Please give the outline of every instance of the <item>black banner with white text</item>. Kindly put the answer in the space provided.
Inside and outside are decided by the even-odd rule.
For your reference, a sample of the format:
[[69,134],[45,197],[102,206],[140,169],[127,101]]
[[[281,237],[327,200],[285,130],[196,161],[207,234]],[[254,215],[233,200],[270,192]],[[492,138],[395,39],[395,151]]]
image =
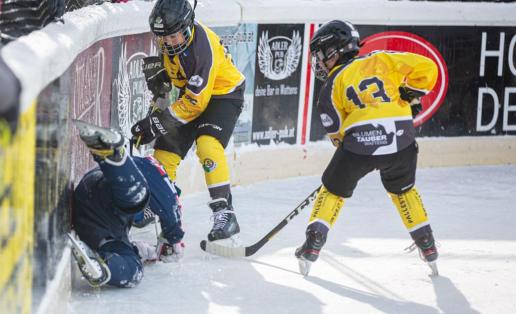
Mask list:
[[252,132],[252,143],[265,144],[282,142],[296,144],[296,134],[298,115],[298,108],[300,93],[300,86],[304,31],[304,24],[267,24],[258,26],[258,34],[256,54],[256,68],[255,75]]

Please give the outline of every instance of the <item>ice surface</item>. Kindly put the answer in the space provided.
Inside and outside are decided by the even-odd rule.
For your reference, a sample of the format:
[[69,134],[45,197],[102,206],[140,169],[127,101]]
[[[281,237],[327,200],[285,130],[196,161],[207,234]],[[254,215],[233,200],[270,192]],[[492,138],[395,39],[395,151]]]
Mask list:
[[[168,264],[160,263],[146,267],[144,279],[138,287],[130,289],[104,288],[95,290],[83,283],[75,290],[69,308],[69,313],[124,313],[275,313],[516,313],[516,166],[491,166],[487,167],[433,168],[419,170],[417,185],[429,214],[436,238],[440,243],[439,278],[429,278],[430,269],[418,258],[416,251],[407,255],[403,250],[411,241],[395,209],[382,187],[377,173],[366,176],[359,184],[352,199],[347,201],[318,261],[312,265],[310,276],[305,279],[298,273],[296,260],[293,255],[296,246],[302,243],[310,209],[300,214],[260,251],[250,258],[228,259],[208,255],[199,249],[199,242],[204,239],[211,226],[207,192],[183,197],[187,247],[181,263]],[[234,202],[242,230],[240,239],[247,245],[254,243],[282,219],[320,183],[319,177],[300,177],[286,180],[262,182],[250,186],[233,188]],[[133,234],[134,238],[154,240],[154,229],[152,225]]]

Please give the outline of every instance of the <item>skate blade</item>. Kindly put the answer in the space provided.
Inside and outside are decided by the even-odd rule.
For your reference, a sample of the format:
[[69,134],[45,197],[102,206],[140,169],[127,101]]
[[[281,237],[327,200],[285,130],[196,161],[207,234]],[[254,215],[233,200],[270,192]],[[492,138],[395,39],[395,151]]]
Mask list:
[[80,136],[84,136],[88,137],[93,135],[98,134],[102,142],[109,145],[114,145],[121,141],[121,135],[117,132],[111,129],[100,127],[90,123],[77,119],[73,119],[74,124],[78,128]]
[[431,277],[435,277],[439,276],[439,274],[436,261],[432,261],[434,262],[429,262],[427,263],[431,270],[431,274],[430,275]]
[[242,247],[242,245],[243,245],[239,235],[237,234],[230,237],[231,238],[216,240],[210,242],[221,246],[222,246],[234,248]]
[[[98,278],[102,277],[102,272],[97,269],[94,261],[87,254],[84,250],[79,244],[78,240],[76,240],[74,236],[67,232],[68,239],[69,238],[72,245],[72,253],[75,259],[79,265],[84,265],[91,274],[92,278]],[[101,264],[97,260],[96,263]],[[79,267],[82,273],[81,267]]]
[[308,276],[309,273],[311,268],[312,262],[309,261],[303,258],[298,258],[298,261],[299,271],[304,277]]

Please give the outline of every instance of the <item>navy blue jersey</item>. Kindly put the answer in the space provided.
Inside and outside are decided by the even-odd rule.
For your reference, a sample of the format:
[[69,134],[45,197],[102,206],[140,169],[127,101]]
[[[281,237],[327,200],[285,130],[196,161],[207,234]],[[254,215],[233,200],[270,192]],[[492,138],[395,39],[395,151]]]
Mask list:
[[152,156],[143,158],[137,157],[133,157],[135,163],[146,179],[148,183],[151,192],[149,204],[148,205],[153,213],[159,216],[164,237],[172,244],[179,242],[182,238],[184,234],[181,224],[181,214],[179,204],[178,194],[175,186],[170,179],[162,165]]
[[100,161],[99,166],[89,171],[81,180],[74,192],[74,204],[72,219],[75,229],[81,239],[93,249],[97,249],[103,241],[116,240],[130,244],[128,237],[128,232],[135,214],[148,206],[155,214],[159,216],[164,237],[171,243],[176,243],[181,240],[184,234],[182,230],[176,189],[159,163],[152,157],[141,158],[137,157],[129,158],[121,165],[113,165]]

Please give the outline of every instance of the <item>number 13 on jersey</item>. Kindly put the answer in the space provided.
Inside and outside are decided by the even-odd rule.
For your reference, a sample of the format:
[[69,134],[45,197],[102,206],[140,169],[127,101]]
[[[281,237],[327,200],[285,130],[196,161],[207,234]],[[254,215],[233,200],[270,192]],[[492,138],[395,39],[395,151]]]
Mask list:
[[[374,87],[372,94],[373,98],[381,100],[381,102],[391,102],[391,100],[386,93],[384,86],[384,82],[376,77],[370,77],[372,78],[367,78],[361,81],[358,85],[358,91],[362,92],[366,91],[370,86],[374,85],[375,89]],[[351,101],[358,107],[362,109],[367,106],[361,100],[354,86],[349,86],[346,90],[346,95],[347,99]]]

